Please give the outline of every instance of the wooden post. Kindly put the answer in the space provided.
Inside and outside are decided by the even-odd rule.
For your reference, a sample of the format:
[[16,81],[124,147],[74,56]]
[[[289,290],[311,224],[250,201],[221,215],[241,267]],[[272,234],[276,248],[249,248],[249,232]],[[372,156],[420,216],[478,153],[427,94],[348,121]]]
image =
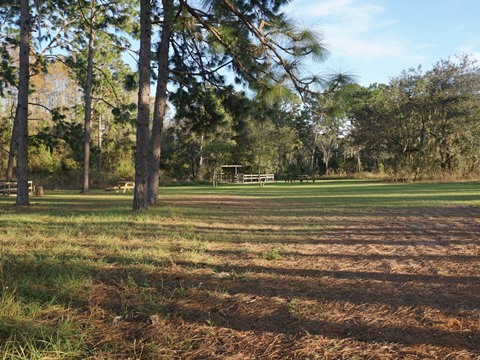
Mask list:
[[39,197],[40,197],[44,196],[44,191],[43,186],[37,186],[36,188],[35,195]]

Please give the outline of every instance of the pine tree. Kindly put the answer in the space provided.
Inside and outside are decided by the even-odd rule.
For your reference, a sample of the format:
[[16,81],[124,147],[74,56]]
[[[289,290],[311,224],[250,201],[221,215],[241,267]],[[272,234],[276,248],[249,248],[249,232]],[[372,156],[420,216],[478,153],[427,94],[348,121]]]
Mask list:
[[16,134],[11,135],[16,138],[17,149],[17,178],[18,184],[16,205],[24,206],[30,204],[29,200],[28,179],[29,174],[28,169],[28,114],[29,80],[30,63],[29,56],[30,54],[31,28],[30,7],[29,0],[20,0],[20,57],[19,74],[18,97],[17,107],[15,121],[17,123],[16,130]]
[[150,103],[150,74],[151,66],[150,62],[151,42],[151,5],[150,0],[140,0],[140,46],[139,69],[138,113],[137,118],[136,146],[135,163],[135,183],[133,205],[133,210],[136,211],[148,208],[147,189],[148,165],[149,122],[150,110],[149,101]]
[[[243,84],[258,92],[267,92],[273,89],[278,93],[294,90],[300,93],[311,92],[310,88],[318,79],[314,77],[306,77],[301,71],[301,60],[310,55],[322,60],[328,55],[317,34],[307,30],[299,30],[292,25],[279,10],[288,1],[242,1],[212,0],[199,3],[182,0],[163,0],[160,18],[164,18],[160,23],[161,40],[157,53],[158,69],[156,106],[149,146],[149,188],[147,204],[157,203],[160,147],[160,139],[165,113],[167,82],[172,81],[178,85],[179,94],[186,94],[185,98],[198,96],[194,92],[208,93],[207,85],[215,87],[225,87],[225,70],[234,73],[236,82]],[[166,65],[170,55],[170,67]],[[137,153],[140,146],[137,142]]]

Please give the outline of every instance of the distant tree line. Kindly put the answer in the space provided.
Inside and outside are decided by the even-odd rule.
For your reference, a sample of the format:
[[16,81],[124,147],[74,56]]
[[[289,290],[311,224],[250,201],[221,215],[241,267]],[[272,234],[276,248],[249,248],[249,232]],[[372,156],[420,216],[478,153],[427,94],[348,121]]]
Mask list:
[[[59,1],[31,2],[27,0],[9,0],[0,4],[0,166],[7,179],[15,177],[24,182],[33,178],[45,185],[58,187],[75,186],[87,194],[91,185],[100,187],[119,179],[136,179],[134,209],[139,210],[157,202],[159,181],[208,179],[222,164],[250,164],[253,171],[269,171],[281,176],[300,174],[325,175],[346,175],[376,173],[399,180],[454,178],[464,179],[479,177],[480,77],[478,64],[468,55],[441,60],[425,73],[421,68],[406,70],[386,84],[376,84],[366,87],[356,85],[349,74],[335,74],[325,77],[307,75],[302,70],[302,60],[313,56],[319,64],[329,55],[317,33],[294,27],[280,10],[285,1],[221,1],[190,2],[185,0]],[[132,38],[140,41],[140,53],[132,51]],[[137,62],[134,70],[126,63],[126,56]],[[28,195],[16,200],[18,204],[28,204]]]
[[[176,178],[200,178],[200,164],[205,163],[210,174],[220,163],[253,164],[254,171],[263,170],[273,172],[278,175],[310,174],[319,175],[348,175],[374,173],[396,180],[474,179],[480,177],[480,69],[476,61],[467,54],[438,61],[430,70],[423,72],[421,68],[406,70],[386,84],[374,84],[368,87],[352,84],[345,85],[336,91],[327,92],[310,100],[307,106],[296,97],[285,98],[281,101],[269,102],[267,98],[242,98],[237,93],[233,102],[239,106],[235,114],[233,106],[220,124],[208,127],[208,132],[189,127],[188,123],[181,111],[177,112],[175,120],[167,129],[163,144],[162,168],[168,176]],[[219,96],[222,101],[233,101]]]
[[350,138],[353,145],[361,149],[363,160],[369,170],[379,165],[395,179],[401,178],[405,179],[472,178],[478,177],[480,172],[480,69],[476,61],[466,54],[453,58],[441,60],[429,70],[423,73],[421,68],[407,70],[397,77],[392,79],[388,85],[373,85],[367,89],[357,88],[352,91],[348,116],[351,123]]

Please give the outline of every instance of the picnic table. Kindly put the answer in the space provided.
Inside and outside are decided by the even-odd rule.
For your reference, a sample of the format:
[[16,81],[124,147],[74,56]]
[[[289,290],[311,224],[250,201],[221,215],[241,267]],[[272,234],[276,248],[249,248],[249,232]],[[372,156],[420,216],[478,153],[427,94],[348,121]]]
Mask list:
[[113,191],[117,192],[121,191],[124,193],[128,190],[133,190],[135,186],[135,182],[133,181],[119,180],[116,185],[107,187],[105,190],[108,191]]
[[298,175],[294,176],[286,177],[285,182],[293,182],[297,181],[297,180],[301,182],[305,181],[307,182],[311,180],[314,183],[316,179],[314,178],[316,177],[312,177],[309,175]]

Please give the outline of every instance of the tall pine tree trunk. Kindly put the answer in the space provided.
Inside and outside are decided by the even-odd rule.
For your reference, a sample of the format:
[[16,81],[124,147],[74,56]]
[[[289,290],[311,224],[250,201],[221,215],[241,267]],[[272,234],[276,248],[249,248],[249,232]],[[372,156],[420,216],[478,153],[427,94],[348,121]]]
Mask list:
[[92,109],[92,86],[93,76],[94,56],[95,34],[93,25],[94,19],[92,14],[92,22],[90,25],[90,29],[87,60],[87,73],[85,87],[85,104],[84,127],[84,149],[83,172],[83,188],[81,192],[85,194],[89,192],[90,158],[91,125]]
[[169,70],[168,66],[170,41],[174,20],[174,0],[163,0],[164,19],[162,29],[160,44],[157,51],[158,71],[158,75],[155,100],[152,130],[149,147],[148,160],[148,204],[158,204],[159,165],[161,153],[161,140],[167,103],[167,87],[169,76]]
[[149,133],[149,119],[150,75],[151,27],[151,5],[150,0],[140,0],[140,43],[139,66],[139,79],[138,108],[136,138],[135,169],[135,184],[133,206],[134,211],[145,209],[148,207],[147,190],[148,162],[147,164]]
[[11,181],[13,178],[14,161],[16,150],[17,144],[18,112],[18,104],[16,109],[11,138],[9,151],[8,154],[7,170],[6,175],[6,181]]
[[99,113],[98,124],[98,138],[97,143],[98,149],[97,168],[98,174],[102,173],[103,162],[102,145],[102,139],[103,133],[102,126],[103,126],[101,113],[100,115]]
[[30,11],[29,0],[20,0],[21,10],[20,49],[19,81],[18,92],[18,99],[16,116],[17,124],[16,134],[11,135],[16,137],[17,147],[17,179],[18,183],[16,205],[22,206],[29,205],[28,178],[29,174],[28,169],[28,118],[29,60],[31,27],[30,22]]

